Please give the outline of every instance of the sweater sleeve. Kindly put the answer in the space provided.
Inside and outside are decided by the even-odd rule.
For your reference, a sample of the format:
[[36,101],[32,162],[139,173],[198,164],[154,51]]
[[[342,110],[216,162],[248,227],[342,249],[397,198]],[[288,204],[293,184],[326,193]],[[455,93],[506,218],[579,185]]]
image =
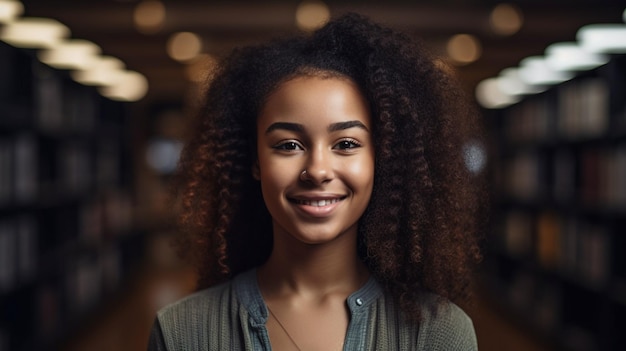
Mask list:
[[432,301],[433,305],[425,311],[420,329],[418,340],[418,350],[463,351],[477,351],[478,349],[476,336],[472,321],[468,315],[460,308],[451,302],[439,302]]

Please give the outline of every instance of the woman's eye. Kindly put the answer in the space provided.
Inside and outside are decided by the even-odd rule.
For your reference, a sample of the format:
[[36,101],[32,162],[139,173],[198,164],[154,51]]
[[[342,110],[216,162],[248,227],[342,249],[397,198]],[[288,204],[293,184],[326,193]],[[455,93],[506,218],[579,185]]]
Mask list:
[[357,148],[361,146],[359,143],[354,140],[343,140],[336,144],[334,148],[336,149],[345,150],[350,149]]
[[281,150],[291,151],[296,150],[302,150],[302,148],[298,143],[294,142],[284,142],[286,143],[281,143],[273,147],[276,149]]

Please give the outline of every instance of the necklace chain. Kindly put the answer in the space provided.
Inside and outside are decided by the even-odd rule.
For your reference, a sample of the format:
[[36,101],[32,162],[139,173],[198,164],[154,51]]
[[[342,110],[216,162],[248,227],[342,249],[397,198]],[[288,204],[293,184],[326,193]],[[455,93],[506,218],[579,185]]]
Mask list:
[[[298,351],[302,351],[302,350],[291,335],[287,330],[286,328],[281,322],[267,304],[266,306],[269,312],[274,319],[278,324],[288,338]],[[343,340],[341,343],[341,349],[343,349]]]
[[268,310],[272,316],[276,321],[281,328],[285,333],[286,335],[296,348],[299,351],[301,351],[301,349],[287,330],[278,318],[269,307],[268,305],[267,308]]

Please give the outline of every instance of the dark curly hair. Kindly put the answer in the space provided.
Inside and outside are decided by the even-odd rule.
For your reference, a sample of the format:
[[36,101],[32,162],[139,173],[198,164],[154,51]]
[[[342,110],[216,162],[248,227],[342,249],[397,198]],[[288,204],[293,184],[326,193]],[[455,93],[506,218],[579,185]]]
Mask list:
[[430,291],[452,300],[465,297],[472,278],[473,263],[481,257],[476,237],[476,194],[471,175],[465,166],[462,149],[474,118],[474,109],[455,82],[422,47],[404,35],[378,25],[359,15],[349,14],[332,21],[312,34],[274,41],[264,45],[235,50],[213,76],[191,137],[181,155],[179,187],[180,217],[184,232],[179,241],[179,250],[194,263],[199,271],[199,287],[203,288],[226,280],[238,273],[260,265],[268,258],[272,247],[272,228],[270,216],[264,204],[259,183],[252,176],[252,166],[256,159],[256,119],[266,98],[279,84],[301,75],[329,74],[347,77],[357,84],[370,104],[375,148],[375,178],[371,200],[359,223],[358,244],[359,254],[372,273],[409,315],[419,315],[417,300],[421,291]]

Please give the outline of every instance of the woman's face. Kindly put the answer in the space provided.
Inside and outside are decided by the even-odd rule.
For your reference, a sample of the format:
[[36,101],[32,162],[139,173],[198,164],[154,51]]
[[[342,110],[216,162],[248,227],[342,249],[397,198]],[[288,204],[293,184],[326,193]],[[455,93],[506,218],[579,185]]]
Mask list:
[[275,235],[287,235],[301,242],[309,244],[319,244],[328,242],[347,233],[356,235],[358,221],[370,201],[374,177],[374,147],[371,134],[372,128],[368,105],[355,84],[348,79],[301,76],[283,83],[270,95],[262,109],[257,121],[258,165],[255,176],[260,180],[265,203],[272,217]]

